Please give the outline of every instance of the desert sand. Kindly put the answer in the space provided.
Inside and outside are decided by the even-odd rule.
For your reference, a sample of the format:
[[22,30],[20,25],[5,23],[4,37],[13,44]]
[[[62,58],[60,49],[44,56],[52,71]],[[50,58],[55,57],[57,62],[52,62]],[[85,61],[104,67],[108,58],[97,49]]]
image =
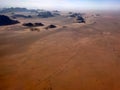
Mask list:
[[[62,16],[48,18],[42,19],[38,18],[34,19],[30,18],[31,19],[17,19],[22,23],[12,25],[4,26],[0,26],[0,90],[120,90],[120,13],[114,12],[99,12],[100,16],[96,16],[89,14],[85,14],[87,15],[86,19],[86,23],[74,23],[72,19]],[[23,26],[20,24],[26,22],[31,22],[29,21],[36,22],[41,22],[46,25],[53,24],[57,26],[57,28],[45,30],[44,28],[45,26],[41,27],[37,27],[41,31],[30,31],[29,28]],[[95,14],[95,12],[91,14]]]

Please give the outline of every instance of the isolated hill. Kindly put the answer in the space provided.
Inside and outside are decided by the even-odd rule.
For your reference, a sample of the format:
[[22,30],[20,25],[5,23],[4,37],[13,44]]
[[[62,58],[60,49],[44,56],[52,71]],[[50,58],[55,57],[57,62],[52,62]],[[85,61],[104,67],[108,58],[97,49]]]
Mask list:
[[52,25],[47,26],[45,29],[56,28],[57,26],[50,24]]
[[10,25],[19,23],[19,21],[10,19],[9,17],[4,15],[0,15],[0,26],[5,25]]
[[76,21],[79,23],[85,23],[85,19],[81,16],[77,16]]

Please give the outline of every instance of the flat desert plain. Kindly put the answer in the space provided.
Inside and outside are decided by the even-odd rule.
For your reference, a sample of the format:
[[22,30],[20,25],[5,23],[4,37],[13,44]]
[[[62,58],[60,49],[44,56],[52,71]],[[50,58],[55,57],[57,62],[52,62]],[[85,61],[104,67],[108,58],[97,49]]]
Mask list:
[[[120,13],[116,12],[99,12],[100,15],[96,16],[87,13],[86,23],[77,23],[71,22],[71,19],[64,16],[52,17],[43,19],[39,18],[33,19],[18,19],[21,23],[13,25],[4,26],[0,26],[0,90],[120,90]],[[53,24],[57,26],[57,28],[47,30],[42,27],[37,27],[41,31],[32,31],[27,27],[21,25],[25,22],[43,22],[46,26],[49,24]]]

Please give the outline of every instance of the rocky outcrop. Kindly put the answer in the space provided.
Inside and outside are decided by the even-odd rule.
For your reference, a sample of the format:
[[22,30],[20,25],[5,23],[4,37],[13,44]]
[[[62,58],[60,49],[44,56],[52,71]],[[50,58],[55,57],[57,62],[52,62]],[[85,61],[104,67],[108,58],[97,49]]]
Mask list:
[[44,24],[42,23],[34,23],[35,26],[44,26]]
[[19,21],[10,19],[9,17],[4,15],[0,15],[0,26],[6,25],[10,25],[19,23]]
[[24,23],[23,26],[32,27],[35,25],[32,23]]
[[85,20],[82,15],[84,14],[78,13],[73,13],[71,11],[69,17],[75,18],[75,19],[77,23],[85,23]]
[[85,19],[81,16],[77,16],[76,20],[78,24],[79,23],[85,23]]
[[15,18],[32,18],[32,16],[30,15],[27,16],[19,14],[16,14],[10,17]]
[[44,24],[40,23],[24,23],[23,26],[31,27],[44,26]]
[[74,13],[70,12],[72,13],[68,16],[73,17],[81,16],[81,14],[79,13]]
[[51,24],[51,25],[48,26],[44,29],[56,28],[56,26]]
[[38,17],[43,18],[53,17],[54,15],[49,11],[42,11],[44,12],[39,12]]
[[15,12],[28,12],[29,10],[25,8],[21,8],[17,7],[16,8],[10,7],[12,8],[5,8],[0,11],[0,13],[4,13]]

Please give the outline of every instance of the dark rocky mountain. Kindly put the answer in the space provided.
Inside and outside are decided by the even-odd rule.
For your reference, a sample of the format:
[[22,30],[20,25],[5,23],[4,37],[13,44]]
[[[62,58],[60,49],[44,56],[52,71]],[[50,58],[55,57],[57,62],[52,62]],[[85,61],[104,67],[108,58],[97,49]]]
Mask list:
[[4,15],[0,15],[0,26],[6,25],[10,25],[19,23],[19,21],[10,19],[9,17]]
[[39,12],[38,17],[43,18],[53,17],[54,15],[49,11],[42,11],[44,12]]
[[61,14],[57,12],[53,12],[53,16],[60,16]]
[[73,17],[81,16],[81,14],[79,13],[74,13],[70,12],[72,13],[68,16]]
[[84,14],[78,13],[73,13],[71,11],[69,17],[76,18],[76,22],[79,23],[85,23],[85,19],[83,17]]
[[32,18],[32,16],[30,15],[26,16],[26,15],[19,14],[15,14],[10,17],[15,18]]
[[12,8],[3,8],[0,12],[0,13],[4,13],[15,12],[28,12],[29,10],[25,8],[21,8],[17,7],[16,8],[10,7]]

